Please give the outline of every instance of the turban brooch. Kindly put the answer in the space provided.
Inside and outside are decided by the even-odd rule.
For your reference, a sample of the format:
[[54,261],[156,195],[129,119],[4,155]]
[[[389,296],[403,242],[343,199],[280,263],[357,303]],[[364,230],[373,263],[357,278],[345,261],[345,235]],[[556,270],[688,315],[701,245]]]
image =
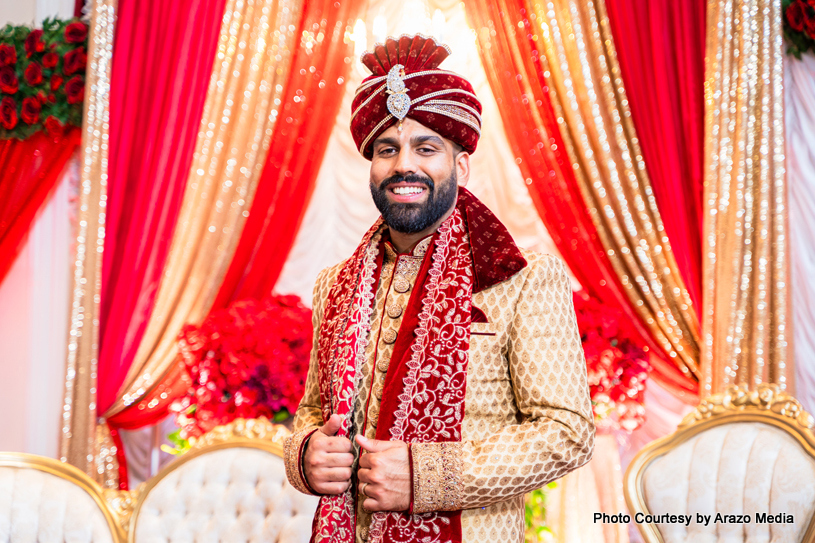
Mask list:
[[373,51],[364,53],[360,59],[373,74],[365,79],[357,90],[352,104],[351,131],[358,149],[365,158],[371,159],[374,140],[385,130],[409,117],[459,145],[469,152],[474,152],[480,135],[481,119],[481,105],[468,81],[454,72],[438,69],[439,64],[452,53],[447,45],[439,45],[431,38],[420,35],[412,36],[403,35],[398,39],[390,38],[383,44],[377,44]]

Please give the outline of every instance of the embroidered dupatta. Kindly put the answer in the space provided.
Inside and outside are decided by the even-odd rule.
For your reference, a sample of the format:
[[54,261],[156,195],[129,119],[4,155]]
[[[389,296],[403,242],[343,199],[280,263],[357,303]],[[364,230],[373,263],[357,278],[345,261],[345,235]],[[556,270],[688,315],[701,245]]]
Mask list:
[[[460,188],[456,208],[435,234],[418,276],[401,324],[384,387],[376,439],[421,442],[460,441],[464,407],[473,294],[508,278],[525,266],[526,262],[503,224],[466,189]],[[328,295],[318,341],[319,384],[323,418],[327,421],[334,412],[344,419],[338,434],[353,440],[353,410],[369,337],[374,291],[381,267],[380,242],[384,226],[381,219],[374,224],[340,272]],[[461,542],[460,511],[439,511],[412,516],[406,512],[375,512],[370,528],[369,542]],[[352,485],[346,493],[322,497],[314,522],[312,542],[351,543],[355,540],[356,487]]]

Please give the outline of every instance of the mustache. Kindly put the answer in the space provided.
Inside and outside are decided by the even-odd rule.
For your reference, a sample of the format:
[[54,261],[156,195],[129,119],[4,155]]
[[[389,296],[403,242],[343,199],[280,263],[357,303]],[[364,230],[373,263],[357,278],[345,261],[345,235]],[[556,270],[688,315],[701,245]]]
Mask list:
[[431,178],[413,174],[404,176],[396,174],[383,180],[379,187],[380,191],[387,189],[389,185],[402,182],[411,183],[421,183],[426,185],[430,191],[434,191],[434,183]]

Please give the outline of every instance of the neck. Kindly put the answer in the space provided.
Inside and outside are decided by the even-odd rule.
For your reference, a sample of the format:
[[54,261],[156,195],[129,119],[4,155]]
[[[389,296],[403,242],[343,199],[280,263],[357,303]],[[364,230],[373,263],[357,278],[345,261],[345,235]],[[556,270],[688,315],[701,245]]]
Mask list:
[[427,236],[433,234],[448,217],[454,212],[455,204],[435,223],[426,229],[416,233],[407,233],[399,232],[390,227],[390,234],[391,242],[398,253],[407,253],[413,250],[417,243]]

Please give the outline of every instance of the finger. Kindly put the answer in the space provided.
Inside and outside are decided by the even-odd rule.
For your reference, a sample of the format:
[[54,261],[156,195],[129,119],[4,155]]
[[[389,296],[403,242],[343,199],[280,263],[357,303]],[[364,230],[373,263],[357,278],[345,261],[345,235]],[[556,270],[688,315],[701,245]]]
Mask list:
[[314,471],[314,480],[324,483],[341,482],[350,482],[352,471],[350,468],[342,467],[344,468],[322,468]]
[[350,440],[344,437],[324,437],[319,440],[319,444],[318,446],[322,451],[332,453],[353,453],[353,446]]
[[[363,501],[363,508],[370,512],[374,512],[383,511],[384,509],[377,500],[369,497]],[[367,493],[367,488],[366,491]]]
[[373,484],[373,481],[371,477],[371,469],[358,469],[357,474],[360,484],[363,483]]
[[369,469],[373,468],[373,466],[371,454],[367,453],[364,453],[360,455],[359,463],[359,467]]
[[372,439],[369,439],[361,435],[357,435],[355,439],[361,448],[368,452],[382,452],[400,446],[402,442],[396,441],[384,441]]
[[322,467],[341,468],[349,468],[353,465],[354,457],[352,453],[327,453],[319,459]]
[[334,436],[339,430],[342,424],[342,417],[337,414],[332,414],[328,421],[324,424],[320,430],[324,435],[329,436]]
[[350,482],[341,482],[325,483],[311,487],[320,494],[325,494],[332,495],[341,494],[348,490],[350,486]]

